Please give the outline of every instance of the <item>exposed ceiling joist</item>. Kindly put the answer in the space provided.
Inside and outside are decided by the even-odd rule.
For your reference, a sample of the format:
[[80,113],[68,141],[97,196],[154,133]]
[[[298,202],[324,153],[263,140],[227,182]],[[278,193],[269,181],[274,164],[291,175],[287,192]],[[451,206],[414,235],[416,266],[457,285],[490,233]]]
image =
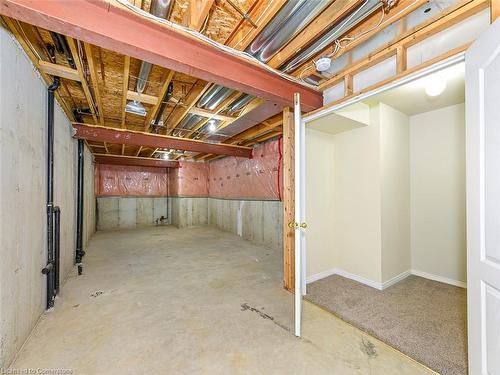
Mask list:
[[116,155],[100,154],[94,154],[94,158],[95,162],[103,164],[125,165],[132,166],[144,166],[148,167],[169,168],[179,168],[179,163],[175,161],[171,161],[159,159],[155,159],[139,157],[127,156]]
[[119,144],[134,146],[141,146],[155,148],[161,148],[181,150],[222,155],[238,156],[250,158],[252,154],[252,149],[247,147],[223,144],[219,144],[199,141],[195,140],[169,136],[119,129],[115,129],[106,127],[89,125],[78,123],[73,123],[72,125],[75,131],[74,138],[86,140]]
[[87,58],[88,65],[94,94],[96,99],[98,110],[98,117],[101,125],[104,126],[104,111],[101,98],[98,82],[98,78],[96,65],[94,60],[94,56],[92,50],[92,46],[87,43],[84,43],[84,47]]
[[79,75],[82,88],[84,92],[85,97],[88,103],[93,119],[96,124],[98,123],[97,115],[95,110],[94,101],[87,82],[84,75],[84,70],[77,47],[77,42],[73,39],[68,37],[67,39],[70,50]]
[[1,14],[41,27],[70,36],[74,38],[180,72],[188,74],[283,105],[293,105],[293,93],[300,93],[304,110],[308,111],[318,108],[322,105],[322,93],[284,78],[252,62],[225,52],[188,34],[145,18],[126,8],[115,0],[82,0],[78,2],[63,2],[20,0],[1,0],[0,5]]

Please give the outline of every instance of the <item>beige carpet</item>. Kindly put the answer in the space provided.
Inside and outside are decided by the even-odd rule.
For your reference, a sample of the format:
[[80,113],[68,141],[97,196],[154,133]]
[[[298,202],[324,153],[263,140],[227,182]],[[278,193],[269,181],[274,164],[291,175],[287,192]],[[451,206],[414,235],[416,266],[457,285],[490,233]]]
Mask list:
[[383,291],[380,291],[343,277],[334,275],[307,285],[306,299],[330,311],[344,320],[365,331],[434,370],[444,375],[467,374],[466,299],[466,290],[446,284],[433,281],[412,275]]

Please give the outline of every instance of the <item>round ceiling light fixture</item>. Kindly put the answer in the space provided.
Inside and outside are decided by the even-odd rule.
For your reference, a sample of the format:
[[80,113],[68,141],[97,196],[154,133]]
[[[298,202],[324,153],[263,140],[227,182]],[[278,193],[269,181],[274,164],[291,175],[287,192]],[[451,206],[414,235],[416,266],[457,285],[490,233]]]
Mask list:
[[215,132],[217,128],[215,121],[216,120],[211,120],[209,121],[208,130],[210,132]]
[[331,58],[327,57],[322,57],[317,60],[316,59],[315,65],[316,69],[318,72],[322,72],[326,71],[330,68],[331,64]]
[[426,85],[425,90],[426,94],[430,97],[435,97],[441,95],[445,90],[447,86],[447,82],[446,81],[442,76],[436,75],[434,76],[430,76],[426,81]]

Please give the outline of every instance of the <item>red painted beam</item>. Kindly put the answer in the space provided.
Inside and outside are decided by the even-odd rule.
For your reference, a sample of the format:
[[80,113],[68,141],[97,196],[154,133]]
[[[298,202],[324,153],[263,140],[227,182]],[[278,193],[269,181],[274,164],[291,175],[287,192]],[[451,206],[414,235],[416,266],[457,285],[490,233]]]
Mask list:
[[92,141],[148,147],[155,148],[163,148],[208,153],[220,155],[226,155],[252,158],[252,149],[247,147],[205,142],[197,140],[134,131],[77,123],[73,123],[72,125],[75,131],[74,138]]
[[133,12],[114,0],[80,0],[76,1],[60,0],[0,0],[0,13],[4,15],[114,51],[164,67],[250,94],[286,106],[293,106],[294,93],[300,92],[303,110],[309,111],[322,107],[322,93],[282,77],[249,60],[224,52],[210,44],[200,40],[187,33],[147,18]]
[[117,155],[101,154],[94,154],[94,159],[96,163],[107,164],[121,165],[130,166],[144,166],[148,167],[169,168],[179,168],[179,163],[176,161],[171,161],[159,159],[138,157]]

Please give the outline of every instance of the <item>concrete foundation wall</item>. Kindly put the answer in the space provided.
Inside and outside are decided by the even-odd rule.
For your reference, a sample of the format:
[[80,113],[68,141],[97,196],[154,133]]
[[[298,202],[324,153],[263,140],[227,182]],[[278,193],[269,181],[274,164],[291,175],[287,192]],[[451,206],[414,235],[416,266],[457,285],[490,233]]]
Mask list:
[[232,200],[208,198],[208,224],[217,228],[240,236],[245,239],[257,244],[281,251],[282,247],[282,212],[283,206],[281,201],[264,201]]
[[167,217],[167,223],[170,216],[169,212],[171,204],[170,202],[171,198],[163,197],[97,197],[97,230],[109,230],[133,228],[149,226],[155,225],[155,221],[162,216]]
[[[7,367],[32,330],[45,308],[46,292],[46,277],[40,272],[47,262],[46,228],[46,139],[47,93],[46,86],[19,45],[7,31],[0,26],[0,209],[3,214],[0,218],[0,306],[0,368]],[[55,176],[54,201],[61,209],[61,281],[65,278],[73,268],[75,246],[77,151],[77,142],[71,138],[70,124],[61,108],[55,105]],[[92,209],[86,219],[85,239],[88,239],[92,231]],[[90,198],[93,193],[93,187],[87,191]]]
[[179,228],[194,226],[201,226],[208,225],[208,198],[199,197],[172,197],[171,200],[172,204],[171,209],[171,223]]

